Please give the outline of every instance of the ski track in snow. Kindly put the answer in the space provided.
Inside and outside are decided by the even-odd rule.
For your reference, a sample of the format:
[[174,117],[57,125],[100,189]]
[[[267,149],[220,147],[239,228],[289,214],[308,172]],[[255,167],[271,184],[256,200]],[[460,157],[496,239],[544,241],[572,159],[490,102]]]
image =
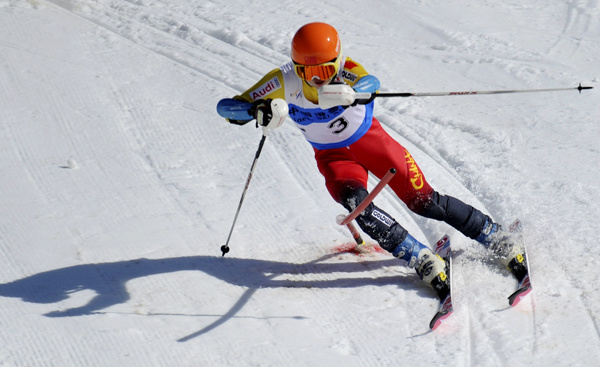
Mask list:
[[[260,158],[226,258],[219,256],[260,137],[251,124],[239,128],[226,125],[213,111],[218,99],[239,93],[271,69],[287,62],[288,44],[296,28],[314,18],[314,8],[341,30],[346,52],[383,80],[384,90],[469,89],[534,88],[597,81],[599,1],[576,0],[548,5],[545,1],[406,1],[403,5],[375,0],[368,14],[354,14],[359,5],[339,1],[298,3],[283,0],[275,10],[257,2],[111,1],[0,1],[0,16],[9,26],[7,35],[0,37],[1,97],[8,108],[1,111],[3,139],[2,217],[0,257],[5,268],[0,286],[4,348],[0,349],[0,365],[261,365],[347,365],[366,366],[421,365],[492,366],[547,365],[559,359],[569,366],[591,364],[600,359],[597,257],[590,239],[596,234],[594,222],[576,217],[584,210],[597,219],[598,159],[597,97],[593,94],[567,95],[432,98],[377,101],[376,114],[387,130],[409,149],[434,187],[483,208],[505,224],[518,216],[524,221],[535,290],[516,308],[510,309],[505,298],[516,285],[477,246],[446,226],[413,215],[387,189],[376,200],[419,239],[433,243],[444,233],[450,233],[456,255],[454,263],[456,312],[438,332],[427,332],[437,303],[431,291],[389,255],[376,253],[361,256],[335,251],[351,240],[345,229],[334,225],[335,215],[344,212],[328,196],[312,157],[312,149],[290,123],[271,135]],[[578,182],[545,171],[559,171],[564,156]],[[596,160],[595,173],[577,164],[577,158]],[[78,169],[65,167],[68,158],[76,159]],[[556,259],[568,252],[575,260]],[[562,204],[565,214],[555,215]]]

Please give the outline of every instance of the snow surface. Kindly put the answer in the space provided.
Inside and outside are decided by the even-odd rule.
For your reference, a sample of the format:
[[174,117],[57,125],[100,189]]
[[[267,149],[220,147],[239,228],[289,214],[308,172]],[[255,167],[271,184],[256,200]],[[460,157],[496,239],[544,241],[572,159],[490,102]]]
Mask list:
[[[592,366],[600,362],[600,258],[596,239],[600,193],[600,113],[598,91],[600,76],[600,0],[407,0],[403,1],[107,0],[0,0],[0,217],[0,366]],[[506,298],[516,283],[488,257],[483,248],[445,225],[415,216],[387,190],[376,201],[421,240],[431,242],[448,232],[455,248],[455,315],[434,333],[426,327],[437,306],[433,293],[388,253],[357,255],[342,251],[353,241],[345,228],[335,225],[335,216],[344,212],[328,195],[308,144],[290,122],[272,133],[266,142],[230,243],[231,251],[224,259],[219,250],[226,240],[261,133],[252,125],[230,126],[215,113],[217,101],[243,91],[271,69],[288,61],[290,38],[301,25],[316,20],[332,23],[341,33],[345,51],[381,79],[384,92],[417,92],[574,87],[580,82],[597,88],[590,91],[377,100],[375,113],[388,131],[411,151],[434,188],[472,203],[506,224],[518,217],[524,223],[535,289],[516,309],[509,309]]]

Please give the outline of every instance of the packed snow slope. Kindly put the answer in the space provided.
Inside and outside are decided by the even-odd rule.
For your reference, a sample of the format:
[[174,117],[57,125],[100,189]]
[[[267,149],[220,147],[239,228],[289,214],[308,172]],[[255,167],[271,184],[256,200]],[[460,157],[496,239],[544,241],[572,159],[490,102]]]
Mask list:
[[[233,0],[0,0],[0,264],[0,366],[592,366],[600,362],[600,257],[597,244],[600,190],[600,115],[598,87],[600,76],[600,4],[598,0],[263,1]],[[225,258],[218,248],[225,243],[261,134],[251,123],[237,128],[215,114],[217,101],[244,91],[268,71],[288,61],[290,41],[297,28],[311,21],[328,21],[341,32],[345,52],[381,79],[383,92],[421,92],[575,87],[581,82],[594,90],[503,95],[379,99],[375,113],[388,131],[410,150],[434,188],[477,206],[505,224],[522,219],[535,289],[516,309],[509,309],[506,299],[516,282],[477,245],[446,225],[416,217],[387,190],[375,201],[421,240],[431,243],[447,232],[454,245],[455,315],[435,333],[427,330],[437,302],[431,291],[389,254],[376,252],[360,256],[344,251],[353,241],[345,228],[335,225],[335,216],[345,211],[329,197],[314,161],[312,149],[290,121],[268,136]]]

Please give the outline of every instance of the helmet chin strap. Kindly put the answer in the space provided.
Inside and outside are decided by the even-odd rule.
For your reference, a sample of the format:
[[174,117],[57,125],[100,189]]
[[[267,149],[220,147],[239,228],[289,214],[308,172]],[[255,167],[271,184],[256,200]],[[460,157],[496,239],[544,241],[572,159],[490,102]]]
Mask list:
[[326,84],[329,84],[334,81],[337,82],[342,82],[343,76],[342,78],[345,62],[345,58],[342,52],[341,51],[339,58],[338,57],[339,62],[339,66],[338,73]]
[[341,80],[344,67],[345,63],[345,59],[346,59],[343,53],[343,51],[341,51],[338,60],[340,60],[339,65],[337,76],[338,79]]

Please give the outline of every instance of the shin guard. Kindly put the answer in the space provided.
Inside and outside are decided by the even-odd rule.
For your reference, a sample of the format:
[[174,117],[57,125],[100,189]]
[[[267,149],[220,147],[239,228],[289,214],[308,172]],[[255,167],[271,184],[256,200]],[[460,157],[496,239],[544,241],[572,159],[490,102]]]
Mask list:
[[421,213],[416,213],[425,217],[438,220],[445,222],[459,231],[471,239],[476,239],[481,233],[485,224],[490,218],[477,209],[451,196],[441,195],[438,192],[434,191],[430,202]]

